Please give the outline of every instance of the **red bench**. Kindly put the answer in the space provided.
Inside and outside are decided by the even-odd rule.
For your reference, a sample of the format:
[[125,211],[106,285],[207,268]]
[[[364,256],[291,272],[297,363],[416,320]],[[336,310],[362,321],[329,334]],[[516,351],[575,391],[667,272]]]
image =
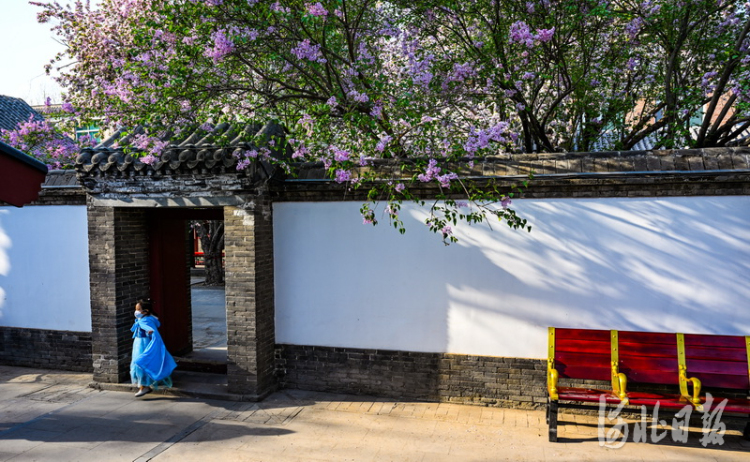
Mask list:
[[[624,404],[652,408],[659,404],[659,408],[677,410],[690,406],[702,412],[709,412],[726,399],[724,413],[750,415],[750,400],[746,397],[750,386],[750,337],[694,334],[679,334],[558,328],[550,327],[549,331],[548,374],[548,388],[549,400],[547,414],[550,441],[557,441],[558,410],[562,407],[591,409],[598,408],[601,399],[610,405]],[[610,381],[611,389],[557,386],[560,378]],[[630,383],[658,385],[673,385],[679,387],[679,393],[644,392],[627,390]],[[713,399],[711,406],[707,406],[703,387],[708,387]],[[720,396],[726,390],[745,393],[744,397]],[[744,432],[745,439],[750,439],[750,422]],[[598,403],[596,406],[576,403]]]

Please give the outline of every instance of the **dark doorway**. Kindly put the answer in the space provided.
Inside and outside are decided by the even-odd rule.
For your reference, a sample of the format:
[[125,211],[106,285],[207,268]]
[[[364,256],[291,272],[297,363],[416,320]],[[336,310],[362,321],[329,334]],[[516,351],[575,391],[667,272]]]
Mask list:
[[[178,361],[178,369],[206,370],[217,371],[214,363],[224,361],[223,370],[220,366],[218,372],[226,372],[226,347],[223,351],[223,357],[215,352],[211,355],[207,365],[199,358],[208,356],[201,350],[206,342],[200,338],[200,332],[196,337],[194,325],[197,316],[205,315],[205,307],[195,306],[193,298],[195,278],[191,271],[194,260],[194,249],[190,222],[196,220],[223,220],[223,208],[189,209],[167,209],[161,208],[149,211],[147,219],[149,238],[150,276],[150,295],[162,323],[161,332],[168,349]],[[213,306],[210,308],[225,310],[223,288],[219,288],[222,292],[212,294]],[[194,301],[200,303],[205,297],[201,295]],[[226,319],[226,311],[219,314]],[[226,333],[226,320],[223,326]]]

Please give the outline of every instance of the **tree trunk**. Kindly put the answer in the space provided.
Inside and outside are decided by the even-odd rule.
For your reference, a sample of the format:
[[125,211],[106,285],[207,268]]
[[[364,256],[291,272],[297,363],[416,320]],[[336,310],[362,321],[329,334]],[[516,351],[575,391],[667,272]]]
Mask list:
[[192,223],[200,240],[204,255],[204,262],[206,274],[205,285],[220,285],[224,284],[224,269],[222,263],[222,255],[224,248],[224,225],[223,221],[197,221]]

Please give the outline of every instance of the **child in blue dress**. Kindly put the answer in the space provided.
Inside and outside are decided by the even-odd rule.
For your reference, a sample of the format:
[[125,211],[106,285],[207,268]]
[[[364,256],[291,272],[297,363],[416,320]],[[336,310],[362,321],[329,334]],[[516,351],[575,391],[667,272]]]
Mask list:
[[160,324],[158,318],[154,315],[151,301],[142,299],[136,303],[135,312],[136,321],[131,329],[133,333],[133,343],[132,358],[130,370],[132,383],[140,388],[134,397],[144,396],[160,386],[171,387],[172,383],[170,375],[177,365],[167,350],[158,331]]

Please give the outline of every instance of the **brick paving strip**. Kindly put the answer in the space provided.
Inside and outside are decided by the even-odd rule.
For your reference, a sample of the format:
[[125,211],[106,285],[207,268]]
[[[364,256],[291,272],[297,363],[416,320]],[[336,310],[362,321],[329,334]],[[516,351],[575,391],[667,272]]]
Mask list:
[[90,375],[0,366],[0,461],[153,461],[157,462],[222,460],[243,461],[487,461],[510,460],[546,461],[587,460],[664,460],[701,461],[750,460],[750,443],[741,438],[742,422],[728,421],[723,446],[700,446],[701,428],[691,427],[688,444],[674,443],[669,436],[658,443],[627,443],[619,450],[599,446],[596,416],[563,414],[560,425],[560,443],[548,443],[544,412],[536,410],[505,409],[445,403],[403,402],[379,398],[288,390],[279,391],[260,403],[197,399],[154,394],[136,400],[131,393],[89,389]]

